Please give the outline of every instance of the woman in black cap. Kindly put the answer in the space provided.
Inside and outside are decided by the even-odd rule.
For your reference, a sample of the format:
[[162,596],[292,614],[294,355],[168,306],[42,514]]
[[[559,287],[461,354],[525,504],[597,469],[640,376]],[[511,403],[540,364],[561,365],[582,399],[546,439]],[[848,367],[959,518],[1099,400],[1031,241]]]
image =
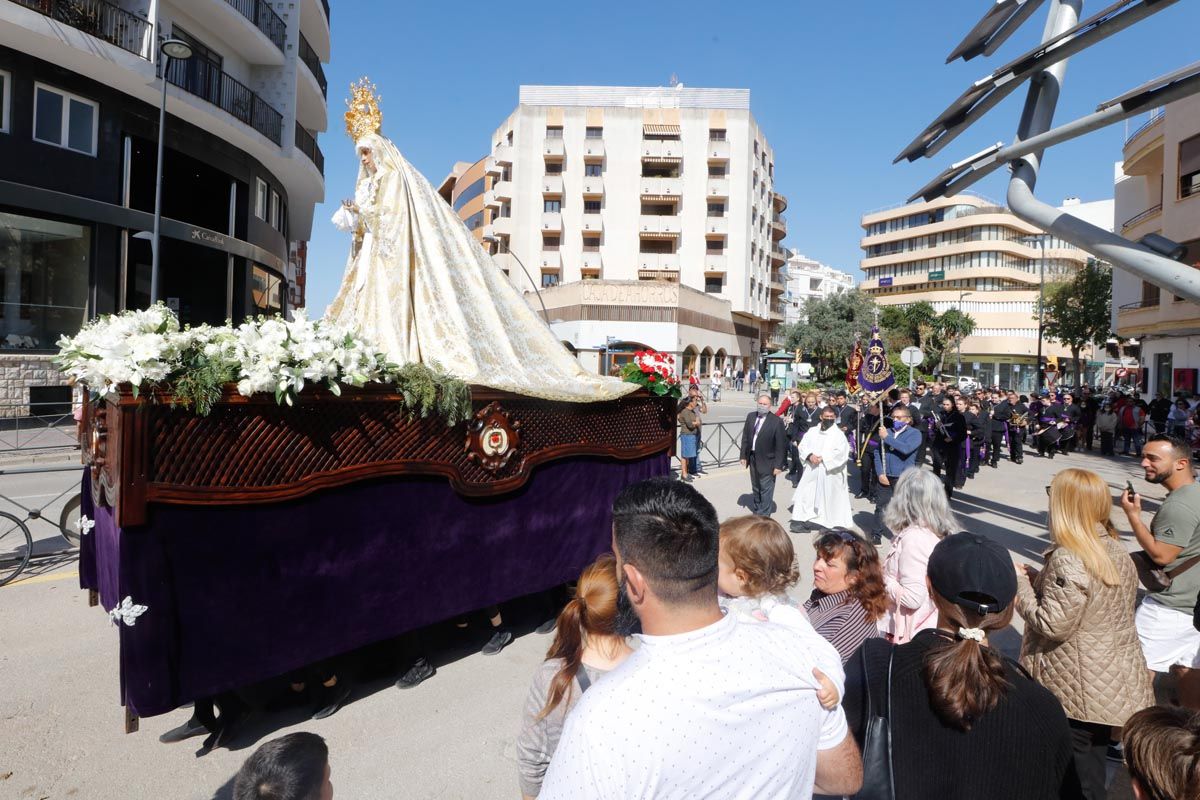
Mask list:
[[[1001,546],[981,536],[963,532],[944,538],[933,550],[928,565],[929,592],[938,610],[938,628],[920,631],[908,644],[891,645],[883,640],[867,640],[859,652],[847,662],[844,707],[849,724],[861,746],[870,715],[889,717],[891,770],[896,800],[943,797],[958,800],[1030,800],[1080,796],[1072,768],[1071,736],[1065,713],[1055,696],[1031,679],[1021,667],[990,646],[987,634],[1009,626],[1017,584],[1012,560]],[[870,768],[863,780],[872,781]]]

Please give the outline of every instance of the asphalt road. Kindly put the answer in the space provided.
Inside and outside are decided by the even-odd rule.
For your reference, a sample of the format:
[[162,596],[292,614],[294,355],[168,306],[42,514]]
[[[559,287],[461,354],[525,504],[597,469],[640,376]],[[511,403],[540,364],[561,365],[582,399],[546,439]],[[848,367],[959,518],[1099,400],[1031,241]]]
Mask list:
[[[314,723],[298,712],[257,713],[228,748],[197,758],[198,740],[163,746],[156,737],[186,719],[187,710],[141,721],[141,731],[125,736],[117,684],[117,633],[100,609],[88,607],[71,561],[59,558],[36,561],[28,579],[0,588],[0,683],[0,799],[159,800],[163,798],[230,798],[230,777],[258,744],[284,732],[311,729],[328,740],[336,795],[343,798],[517,798],[514,736],[529,682],[551,639],[531,632],[540,619],[532,604],[517,601],[504,609],[519,635],[501,654],[486,658],[476,652],[488,634],[480,623],[464,632],[448,628],[442,647],[432,655],[438,675],[415,689],[402,692],[392,686],[395,677],[383,663],[357,687],[351,703],[331,718]],[[1131,478],[1152,509],[1163,490],[1146,485],[1132,459],[1111,460],[1084,453],[1046,461],[1030,455],[1022,467],[1002,462],[957,494],[953,505],[965,528],[994,537],[1023,561],[1036,561],[1046,545],[1044,486],[1067,465],[1096,469],[1116,492]],[[714,470],[694,484],[715,504],[722,518],[743,512],[738,503],[750,492],[744,471],[731,467]],[[50,477],[0,476],[0,492],[35,502],[56,492]],[[804,576],[795,593],[805,596],[811,588],[811,534],[793,535]],[[742,419],[753,402],[746,394],[715,405],[731,419]],[[786,523],[791,487],[783,481],[776,486],[777,518]],[[1019,646],[1019,623],[995,640],[1011,653]],[[854,500],[856,524],[869,526],[870,510],[864,501]],[[1112,798],[1128,798],[1123,775],[1117,775]],[[1113,518],[1129,540],[1123,514]]]

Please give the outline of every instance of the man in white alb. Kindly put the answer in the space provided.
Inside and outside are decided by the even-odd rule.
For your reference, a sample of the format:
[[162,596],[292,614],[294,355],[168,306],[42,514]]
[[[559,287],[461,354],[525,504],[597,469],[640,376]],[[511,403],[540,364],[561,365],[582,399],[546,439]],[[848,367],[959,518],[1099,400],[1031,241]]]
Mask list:
[[836,426],[837,412],[833,406],[827,406],[821,411],[819,425],[809,428],[799,443],[799,455],[806,468],[793,496],[792,530],[801,530],[814,525],[826,528],[839,527],[852,527],[853,523],[847,474],[850,447],[846,435]]
[[861,759],[840,707],[827,712],[817,701],[818,682],[812,671],[819,668],[842,690],[844,675],[838,653],[806,623],[798,627],[740,621],[736,615],[723,616],[717,601],[718,518],[712,505],[689,485],[657,477],[625,488],[613,504],[613,543],[621,589],[617,599],[623,611],[631,611],[642,624],[641,645],[625,662],[592,685],[569,715],[539,795],[540,800],[725,800],[808,800],[814,791],[837,795],[856,793],[862,782]]

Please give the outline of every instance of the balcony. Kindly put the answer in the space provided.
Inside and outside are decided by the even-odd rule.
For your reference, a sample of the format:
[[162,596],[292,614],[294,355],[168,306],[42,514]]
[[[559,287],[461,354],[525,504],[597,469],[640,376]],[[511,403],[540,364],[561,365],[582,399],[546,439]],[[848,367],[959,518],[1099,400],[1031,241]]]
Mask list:
[[772,266],[778,266],[786,263],[788,256],[787,251],[778,245],[773,243],[770,250],[770,257],[772,262]]
[[583,153],[585,157],[598,158],[605,156],[604,140],[600,138],[585,138],[583,148]]
[[543,212],[541,216],[541,230],[551,232],[561,232],[562,228],[562,224],[561,213],[557,212]]
[[513,235],[515,226],[511,217],[494,217],[490,223],[484,227],[483,237],[509,237]]
[[705,233],[709,236],[727,236],[729,226],[727,217],[707,217],[705,221]]
[[719,272],[724,273],[727,268],[727,256],[722,253],[720,254],[710,253],[705,255],[705,272]]
[[599,213],[584,213],[582,217],[582,230],[590,232],[601,232],[603,229],[602,215]]
[[727,140],[710,140],[707,144],[707,160],[710,162],[724,162],[729,160],[731,151],[730,144]]
[[513,148],[511,144],[503,143],[496,146],[493,153],[493,157],[499,165],[511,166],[513,162]]
[[153,51],[153,26],[149,21],[102,0],[14,0],[17,4],[42,14],[62,24],[76,29],[149,61]]
[[651,215],[640,215],[639,220],[639,233],[651,233],[679,235],[681,231],[681,222],[679,216]]
[[282,53],[285,49],[286,37],[286,24],[275,12],[265,0],[224,0],[231,6],[257,27]]
[[561,269],[562,261],[560,252],[556,250],[554,251],[542,251],[540,255],[540,268],[555,270]]
[[713,198],[729,198],[729,180],[726,178],[707,178],[707,196]]
[[641,195],[646,196],[682,197],[683,180],[679,178],[641,177],[640,182]]
[[484,197],[483,203],[485,207],[493,208],[497,208],[503,203],[496,196],[494,189],[485,190],[483,197]]
[[500,176],[503,172],[503,168],[500,163],[496,160],[495,156],[489,155],[485,161],[485,174],[492,176]]
[[[1138,214],[1122,223],[1121,229],[1122,235],[1125,235],[1131,230],[1143,224],[1151,221],[1161,219],[1162,207],[1161,203]],[[1153,230],[1140,231],[1138,238],[1147,233],[1154,232],[1158,232],[1159,225],[1156,224]]]
[[604,187],[603,178],[599,176],[584,176],[582,184],[582,192],[584,196],[601,196],[604,192]]
[[584,251],[581,255],[581,269],[589,271],[599,271],[602,266],[601,252],[597,251]]
[[1123,337],[1154,335],[1162,334],[1173,336],[1192,336],[1200,334],[1200,306],[1187,302],[1175,302],[1168,293],[1163,292],[1158,300],[1151,299],[1122,304],[1117,309],[1116,333]]
[[501,180],[494,182],[491,191],[495,198],[500,201],[511,201],[513,196],[513,181]]
[[327,81],[320,59],[307,40],[301,32],[299,39],[299,47],[298,54],[300,59],[306,66],[316,81],[321,90],[322,96],[327,99],[327,92],[328,88]]
[[561,175],[544,175],[541,180],[541,190],[543,194],[563,195],[563,179]]
[[772,192],[772,201],[774,210],[781,213],[786,210],[788,204],[786,196],[777,192]]
[[546,138],[543,142],[542,153],[545,158],[554,159],[562,159],[565,155],[565,141],[561,138]]
[[776,214],[772,217],[771,228],[771,236],[772,240],[777,241],[782,240],[787,234],[786,220],[782,215]]
[[297,122],[295,128],[295,146],[311,160],[321,174],[324,175],[324,157],[318,145],[316,136],[310,133]]
[[678,271],[680,267],[680,257],[678,253],[638,253],[638,270],[660,271],[671,270]]
[[786,291],[786,287],[780,276],[777,273],[772,275],[768,283],[769,292],[776,294],[780,294]]
[[644,140],[641,144],[641,155],[644,160],[665,160],[674,162],[682,160],[683,142],[674,140]]
[[210,62],[194,57],[187,61],[172,60],[167,71],[167,79],[171,84],[220,108],[260,133],[277,145],[281,145],[282,115],[259,96]]

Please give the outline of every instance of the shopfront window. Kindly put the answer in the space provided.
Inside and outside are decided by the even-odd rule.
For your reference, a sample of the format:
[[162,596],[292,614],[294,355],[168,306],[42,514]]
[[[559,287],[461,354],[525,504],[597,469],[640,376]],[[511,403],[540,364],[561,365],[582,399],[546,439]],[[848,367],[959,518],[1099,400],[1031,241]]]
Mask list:
[[283,312],[283,279],[278,274],[256,265],[252,267],[251,282],[251,293],[254,306],[254,314],[271,315]]
[[91,251],[91,227],[73,223],[0,212],[0,350],[22,349],[53,350],[57,339],[63,335],[75,335],[86,319]]

